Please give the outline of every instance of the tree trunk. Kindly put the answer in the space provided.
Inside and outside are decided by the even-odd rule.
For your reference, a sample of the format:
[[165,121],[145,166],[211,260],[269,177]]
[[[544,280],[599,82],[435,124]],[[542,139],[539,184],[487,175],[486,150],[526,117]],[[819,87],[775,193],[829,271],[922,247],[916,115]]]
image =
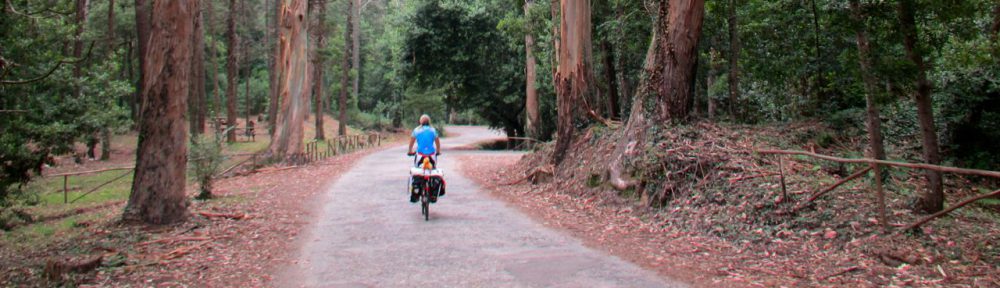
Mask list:
[[[550,3],[550,18],[553,23],[553,45],[552,54],[550,58],[552,70],[552,75],[556,75],[558,67],[559,60],[560,38],[560,30],[559,25],[554,25],[560,18],[560,0],[551,0]],[[552,85],[555,89],[558,85],[556,77],[552,77]]]
[[108,128],[102,128],[100,132],[101,134],[101,154],[100,161],[106,161],[110,159],[111,149],[111,130]]
[[[939,144],[934,120],[931,95],[932,85],[926,74],[927,69],[923,58],[923,54],[918,47],[914,5],[914,0],[900,0],[898,4],[898,9],[900,25],[900,31],[903,35],[904,45],[907,57],[914,65],[916,78],[916,92],[913,97],[917,107],[917,113],[922,137],[923,155],[926,163],[936,165],[940,163],[941,159]],[[916,205],[917,210],[926,213],[934,213],[942,210],[945,197],[943,191],[942,174],[936,171],[924,170],[928,184],[927,189],[918,194]]]
[[352,33],[352,39],[351,44],[353,51],[351,55],[353,60],[351,68],[355,70],[355,76],[353,80],[353,88],[351,96],[355,97],[359,97],[360,93],[360,81],[361,73],[360,69],[361,65],[360,60],[361,56],[360,51],[361,32],[360,21],[361,18],[360,11],[362,5],[361,0],[351,0],[353,3],[350,11],[352,11],[351,23]]
[[[851,0],[849,4],[851,11],[852,20],[857,24],[856,36],[861,73],[866,92],[866,111],[870,149],[868,157],[881,160],[885,158],[885,151],[883,141],[879,108],[876,99],[878,92],[878,85],[873,72],[871,50],[865,26],[866,27],[862,9],[858,0]],[[882,189],[882,174],[879,166],[873,164],[872,168],[874,171],[876,186],[876,190],[878,201],[881,223],[885,226],[884,195]]]
[[617,74],[615,64],[614,49],[606,38],[601,44],[601,48],[605,56],[603,61],[605,81],[608,83],[608,94],[606,100],[607,117],[610,119],[618,119],[619,103],[618,85],[616,77]]
[[730,41],[729,74],[729,111],[730,115],[734,120],[739,119],[737,113],[739,113],[738,108],[740,96],[739,83],[739,78],[740,70],[738,60],[740,56],[740,44],[736,11],[736,0],[729,0],[728,15],[728,25]]
[[277,75],[278,93],[278,106],[274,134],[268,150],[273,157],[285,158],[302,152],[303,132],[303,124],[309,92],[308,81],[308,53],[307,40],[308,28],[306,23],[307,15],[307,0],[282,0],[279,12],[279,51],[274,71]]
[[167,224],[185,220],[187,213],[187,199],[185,195],[187,156],[187,134],[184,116],[188,94],[193,45],[193,18],[198,8],[198,1],[155,1],[153,8],[149,46],[145,56],[147,65],[144,75],[145,84],[142,93],[144,101],[142,107],[144,120],[140,124],[140,131],[134,177],[130,196],[123,215],[125,221],[152,224]]
[[[612,160],[609,164],[609,182],[615,189],[624,190],[639,184],[626,175],[624,165],[626,157],[640,152],[643,148],[647,129],[653,121],[660,122],[684,119],[688,113],[691,89],[691,81],[694,77],[694,66],[696,58],[696,48],[700,38],[704,12],[704,0],[669,0],[660,0],[656,21],[653,26],[652,40],[646,56],[642,78],[632,104],[632,111],[614,151]],[[649,111],[645,103],[651,95],[656,95],[657,105],[652,105],[657,111]],[[648,117],[656,114],[656,118]]]
[[[212,99],[212,120],[214,124],[216,119],[220,115],[222,103],[218,77],[218,66],[216,62],[218,58],[218,51],[215,45],[208,45],[210,59],[209,60],[211,74],[209,78],[212,83],[212,96],[209,98]],[[206,5],[205,14],[205,23],[207,23],[206,33],[210,35],[214,35],[213,28],[214,20],[214,7],[212,1],[205,1]],[[205,100],[207,106],[208,99]]]
[[658,67],[659,71],[653,74],[653,83],[658,96],[659,116],[659,121],[685,121],[690,114],[692,85],[695,73],[695,66],[697,62],[697,47],[701,34],[704,12],[704,0],[670,0],[669,5],[669,22],[659,22],[663,25],[668,25],[663,29],[668,32],[660,41],[667,41],[659,46],[663,50],[656,54],[666,57],[663,61],[658,61],[664,65]]
[[708,119],[714,119],[716,115],[717,104],[714,98],[710,93],[711,89],[715,84],[718,76],[718,72],[720,68],[721,64],[718,59],[719,55],[718,51],[713,48],[709,54],[710,59],[709,60],[710,69],[707,74],[707,84],[708,88],[706,89],[707,107],[708,105],[707,111]]
[[115,12],[115,0],[108,0],[108,16],[107,20],[108,24],[107,39],[108,51],[108,55],[109,59],[114,54],[115,46]]
[[[270,67],[269,74],[269,86],[270,90],[269,97],[268,121],[269,135],[273,137],[276,126],[277,112],[278,110],[279,94],[278,74],[276,70],[278,64],[277,62],[281,47],[280,42],[277,37],[273,37],[276,43],[272,44],[274,48],[274,52],[273,52],[269,62]],[[274,34],[278,34],[281,25],[279,19],[275,19],[267,29],[272,30]],[[276,18],[280,15],[282,0],[274,0],[275,5],[272,9],[279,12],[273,16]]]
[[[876,95],[879,94],[877,81],[873,73],[871,50],[866,30],[863,26],[856,31],[856,37],[858,48],[862,79],[864,83],[866,91],[866,99],[868,128],[869,132],[871,153],[870,157],[876,159],[885,159],[885,154],[881,130],[881,121],[879,117],[879,108],[875,99]],[[859,25],[864,25],[864,20],[861,9],[860,4],[858,0],[851,0],[850,4],[852,12],[852,16]]]
[[[147,0],[135,0],[135,20],[137,40],[137,52],[139,61],[139,70],[133,106],[134,106],[135,115],[133,115],[133,119],[137,119],[137,121],[142,121],[142,107],[144,100],[141,93],[144,89],[146,68],[146,58],[145,54],[147,50],[151,27],[150,19],[151,15],[151,6]],[[136,123],[137,128],[141,123]]]
[[191,71],[191,77],[190,81],[191,85],[188,102],[190,107],[189,111],[190,133],[195,136],[203,133],[205,126],[205,99],[206,95],[205,84],[204,51],[205,46],[204,39],[204,21],[202,17],[202,11],[200,10],[194,12],[195,17],[193,20],[194,25],[193,40],[193,56]]
[[[114,20],[115,0],[109,0],[108,5],[108,28],[106,37],[107,51],[107,55],[109,62],[114,54],[115,46]],[[103,127],[101,130],[101,155],[100,160],[105,161],[110,159],[111,149],[111,132],[109,127]]]
[[578,101],[585,99],[590,92],[589,85],[593,78],[590,67],[591,51],[591,14],[590,1],[562,0],[560,8],[560,47],[558,51],[559,62],[555,76],[557,95],[557,136],[555,148],[551,159],[552,163],[558,165],[565,157],[571,145],[575,128],[573,124],[576,117]]
[[[538,127],[540,123],[538,95],[536,85],[536,61],[533,52],[534,47],[533,28],[528,20],[527,31],[525,35],[526,59],[526,95],[525,110],[527,118],[526,121],[526,130],[528,137],[540,139],[540,132]],[[524,6],[525,19],[529,19],[530,10],[535,0],[526,0]]]
[[[237,111],[236,112],[238,67],[237,50],[239,49],[238,38],[236,34],[236,21],[235,19],[237,12],[236,0],[230,0],[230,10],[228,14],[227,25],[227,37],[228,41],[227,62],[227,93],[226,102],[227,128],[236,127]],[[236,142],[236,133],[235,129],[228,129],[227,134],[227,142]]]
[[315,131],[316,129],[315,139],[320,140],[325,140],[325,136],[323,118],[325,110],[325,97],[324,84],[325,58],[320,50],[326,49],[326,40],[325,35],[327,31],[325,19],[326,11],[326,4],[324,0],[316,2],[318,14],[316,17],[316,22],[315,29],[312,29],[315,40],[311,42],[316,45],[312,54],[313,58],[313,92],[315,116]]
[[[75,0],[76,18],[76,23],[75,38],[73,44],[73,57],[76,59],[81,59],[83,55],[84,44],[83,35],[85,29],[88,12],[89,0]],[[82,78],[82,70],[86,61],[78,61],[74,67],[73,72],[73,76],[76,80]],[[78,85],[75,85],[74,96],[78,98],[82,95],[82,86]]]
[[811,0],[811,8],[813,24],[814,44],[813,42],[815,68],[814,69],[814,89],[815,97],[814,101],[813,112],[819,111],[827,99],[825,93],[826,87],[826,79],[824,72],[823,62],[821,57],[822,53],[822,49],[820,40],[821,36],[820,33],[819,14],[816,0]]
[[352,48],[353,19],[353,0],[349,0],[348,3],[349,7],[345,24],[346,25],[344,38],[345,42],[343,59],[342,63],[341,88],[338,99],[338,135],[342,136],[346,135],[347,108],[348,88],[350,77]]
[[[631,94],[630,82],[627,76],[625,62],[624,49],[619,49],[615,64],[618,67],[616,76],[620,87],[620,91],[618,94],[620,95],[619,114],[622,118],[626,116],[625,109],[629,105],[628,98]],[[619,35],[624,35],[623,23],[625,15],[624,14],[624,5],[619,5],[616,9],[616,20],[620,22],[616,26],[616,29]],[[617,43],[616,44],[621,45],[621,43]]]

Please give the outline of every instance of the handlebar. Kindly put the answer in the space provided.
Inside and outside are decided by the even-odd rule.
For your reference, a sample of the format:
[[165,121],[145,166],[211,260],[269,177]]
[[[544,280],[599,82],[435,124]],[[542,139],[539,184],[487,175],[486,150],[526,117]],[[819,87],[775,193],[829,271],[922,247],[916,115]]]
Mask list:
[[[433,155],[424,155],[427,156],[438,156],[442,155],[442,153],[438,151]],[[408,151],[407,156],[415,156],[418,154],[414,152],[409,152]]]

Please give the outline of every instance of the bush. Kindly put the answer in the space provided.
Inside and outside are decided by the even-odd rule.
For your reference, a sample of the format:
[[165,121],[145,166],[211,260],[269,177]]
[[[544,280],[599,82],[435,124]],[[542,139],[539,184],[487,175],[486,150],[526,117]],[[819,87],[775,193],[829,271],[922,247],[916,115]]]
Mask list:
[[189,152],[189,164],[195,176],[196,181],[200,187],[197,199],[208,199],[212,198],[212,187],[215,176],[221,168],[224,157],[222,154],[223,136],[226,132],[221,132],[211,136],[203,135],[199,137],[192,137]]

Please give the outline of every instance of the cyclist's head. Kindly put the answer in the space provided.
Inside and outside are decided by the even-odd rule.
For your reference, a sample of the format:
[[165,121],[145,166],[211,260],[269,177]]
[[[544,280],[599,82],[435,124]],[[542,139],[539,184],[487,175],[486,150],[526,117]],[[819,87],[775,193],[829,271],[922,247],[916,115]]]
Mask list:
[[420,116],[419,121],[420,125],[430,125],[430,120],[431,122],[430,116],[429,116],[425,114]]

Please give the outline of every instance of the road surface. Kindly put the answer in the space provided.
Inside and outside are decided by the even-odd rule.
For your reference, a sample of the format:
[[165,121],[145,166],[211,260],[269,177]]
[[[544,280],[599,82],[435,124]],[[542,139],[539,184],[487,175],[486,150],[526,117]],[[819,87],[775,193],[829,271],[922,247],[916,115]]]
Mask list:
[[287,287],[680,287],[685,285],[668,280],[616,257],[585,247],[579,240],[545,227],[502,201],[491,197],[474,183],[456,171],[458,164],[449,160],[453,155],[471,153],[512,153],[508,152],[465,151],[450,149],[501,136],[483,127],[453,127],[447,131],[459,135],[441,140],[445,147],[438,166],[444,168],[448,194],[430,207],[431,219],[426,223],[420,213],[419,205],[407,202],[406,178],[411,160],[405,156],[405,147],[396,147],[372,154],[361,160],[329,187],[317,218],[306,230],[296,263],[286,267],[277,280],[277,285]]

